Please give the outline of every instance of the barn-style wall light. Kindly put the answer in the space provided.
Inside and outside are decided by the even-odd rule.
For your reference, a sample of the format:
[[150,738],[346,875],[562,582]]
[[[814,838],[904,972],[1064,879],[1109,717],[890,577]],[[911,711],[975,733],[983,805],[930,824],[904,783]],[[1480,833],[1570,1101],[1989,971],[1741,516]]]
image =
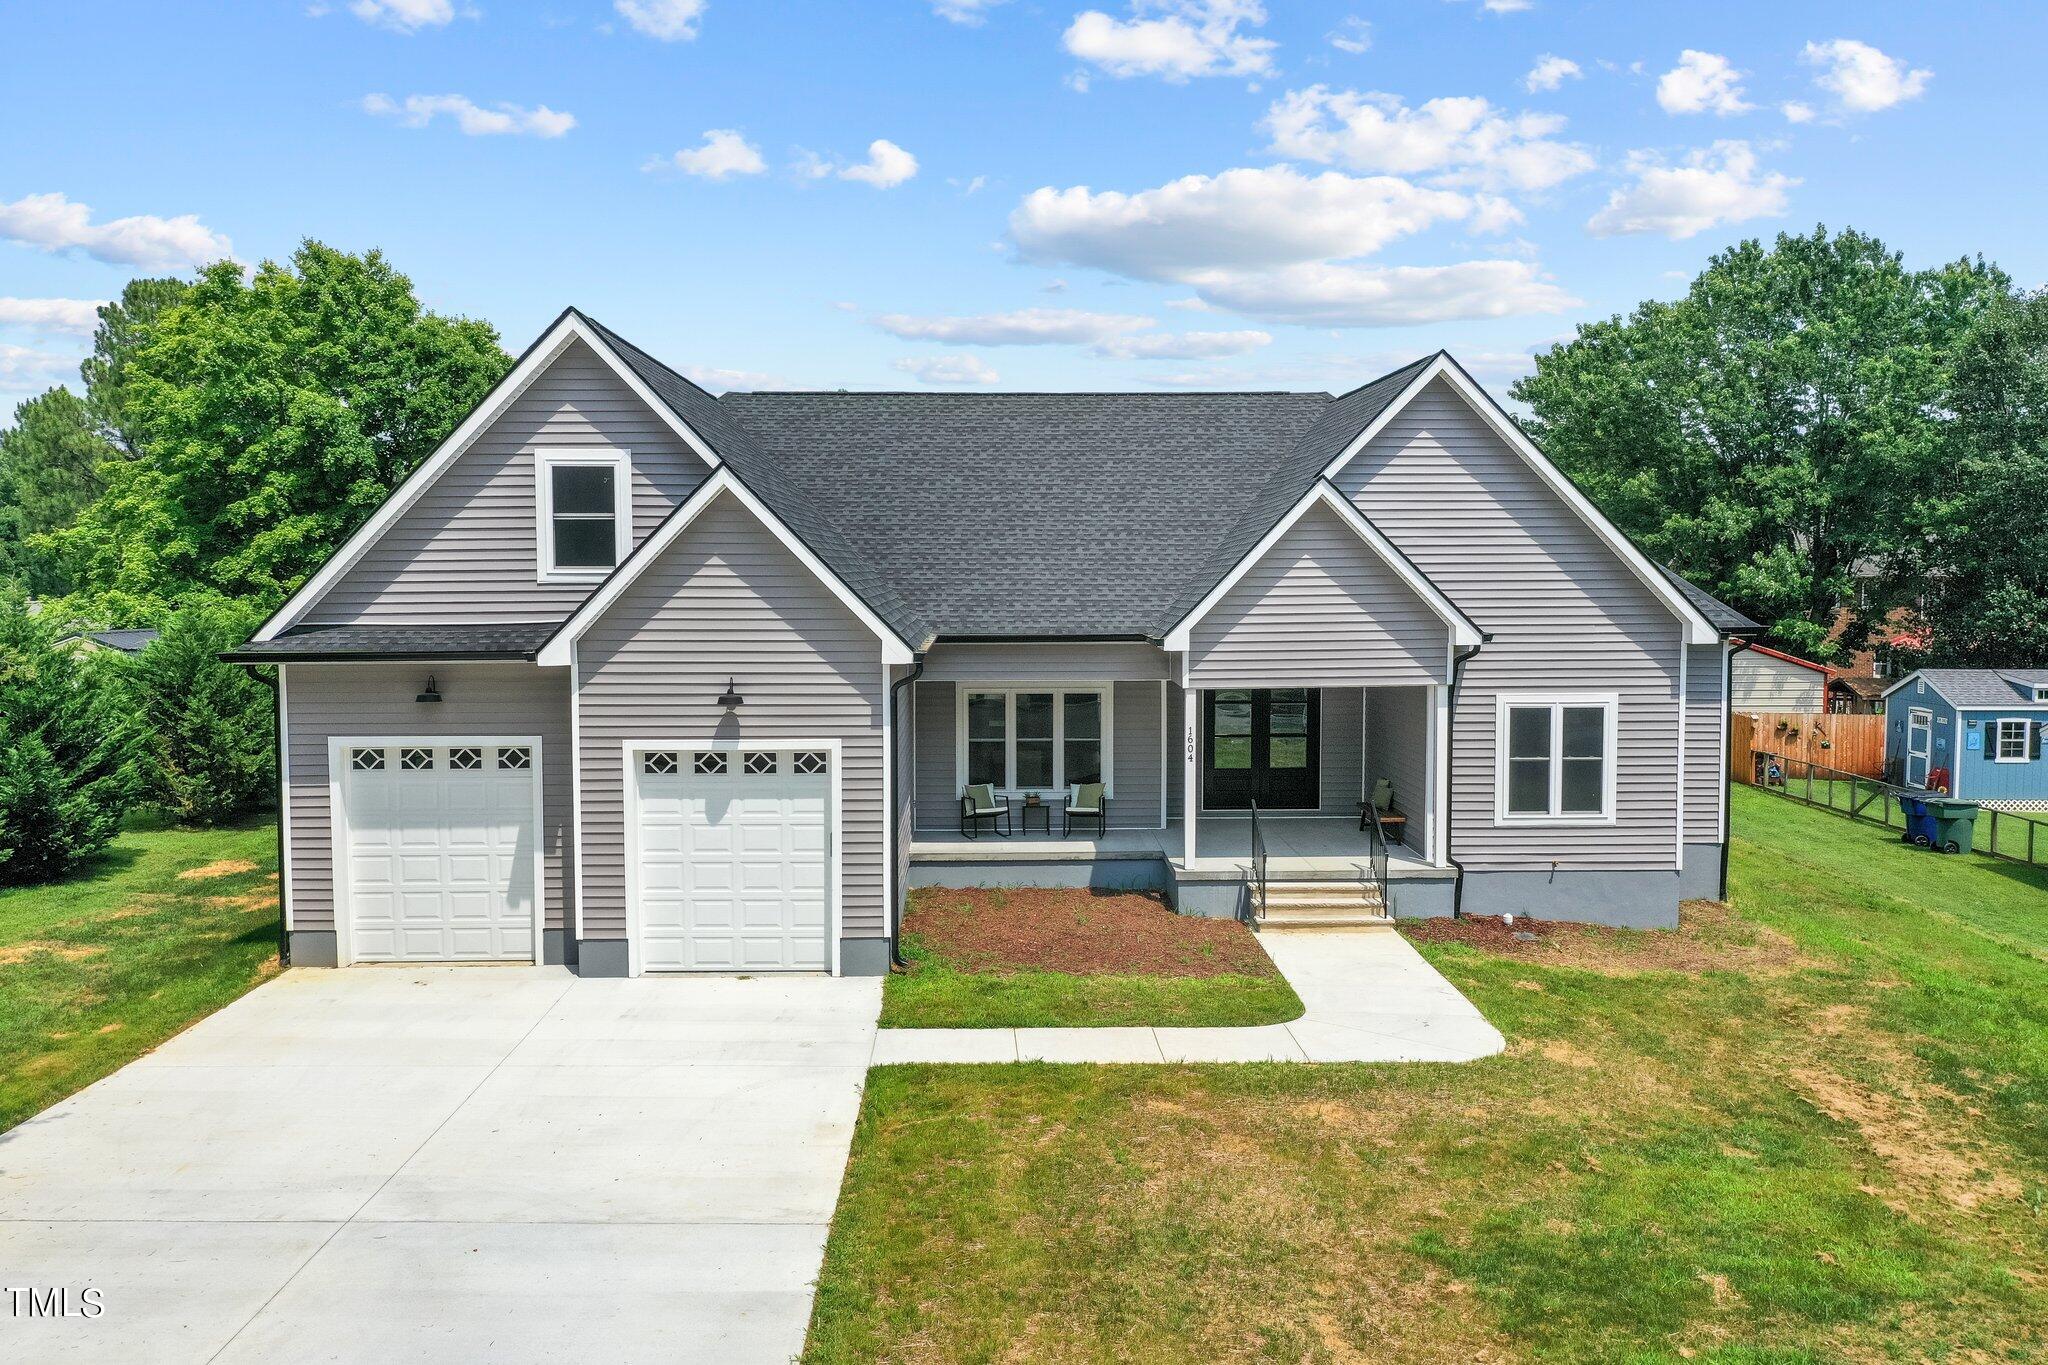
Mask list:
[[417,694],[415,700],[419,703],[438,703],[442,701],[442,696],[438,689],[435,676],[430,674],[423,690]]
[[735,709],[744,704],[744,698],[736,691],[736,680],[729,676],[727,688],[717,699],[717,705],[728,710]]

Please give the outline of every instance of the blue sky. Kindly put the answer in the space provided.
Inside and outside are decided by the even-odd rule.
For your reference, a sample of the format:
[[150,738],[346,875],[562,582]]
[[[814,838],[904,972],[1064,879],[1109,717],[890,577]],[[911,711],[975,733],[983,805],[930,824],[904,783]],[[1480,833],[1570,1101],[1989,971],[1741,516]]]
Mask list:
[[2039,66],[2048,6],[1976,4],[1592,3],[1588,0],[1407,0],[1377,3],[1129,0],[548,0],[327,0],[323,3],[19,4],[0,15],[9,133],[0,143],[0,402],[67,378],[89,342],[90,308],[132,275],[285,255],[307,235],[350,250],[383,247],[434,309],[489,318],[515,351],[572,302],[713,387],[1347,388],[1418,353],[1447,346],[1498,388],[1577,322],[1677,292],[1712,252],[1744,236],[1849,224],[1880,235],[1917,266],[1981,251],[2032,287],[2045,279]]

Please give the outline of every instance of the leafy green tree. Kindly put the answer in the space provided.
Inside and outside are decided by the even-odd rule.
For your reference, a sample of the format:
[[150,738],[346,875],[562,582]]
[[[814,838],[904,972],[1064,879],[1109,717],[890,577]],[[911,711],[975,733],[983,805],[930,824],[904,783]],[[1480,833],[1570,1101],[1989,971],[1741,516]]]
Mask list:
[[254,607],[207,594],[180,603],[159,637],[126,669],[132,716],[143,727],[143,765],[148,798],[186,823],[217,824],[274,804],[276,790],[273,732],[274,693],[242,667],[221,662],[219,654],[247,640],[265,615]]
[[1512,390],[1532,410],[1529,431],[1601,508],[1650,552],[1766,624],[1775,642],[1824,657],[1839,608],[1855,602],[1858,563],[1878,568],[1877,597],[1903,594],[1926,503],[1940,482],[1948,442],[1941,413],[1954,343],[1974,318],[2009,293],[2008,278],[1979,259],[1914,272],[1874,237],[1818,229],[1806,236],[1781,235],[1770,249],[1751,239],[1715,256],[1679,301],[1645,303],[1629,316],[1583,325],[1574,339],[1537,358],[1537,370]]
[[284,264],[265,262],[248,280],[232,262],[208,267],[184,296],[154,316],[120,369],[119,423],[134,457],[110,467],[107,487],[73,524],[50,537],[67,568],[107,615],[131,618],[202,587],[272,607],[316,567],[433,448],[510,366],[493,329],[484,322],[439,316],[423,309],[409,281],[376,252],[352,256],[309,240]]
[[45,614],[31,614],[19,593],[0,597],[0,883],[30,883],[60,876],[99,850],[113,837],[136,792],[135,729],[124,712],[111,658],[79,652],[62,644],[63,625]]
[[11,580],[33,595],[46,596],[65,593],[71,587],[52,554],[33,537],[68,524],[101,490],[100,464],[116,453],[99,434],[86,403],[65,387],[57,387],[17,405],[13,427],[0,432],[0,580]]
[[2048,511],[2048,291],[1999,300],[1976,319],[1955,348],[1949,457],[1912,564],[1925,596],[1924,618],[1931,630],[1930,663],[2015,667],[2048,663],[2048,537],[2042,530]]
[[127,454],[138,449],[133,427],[126,415],[128,359],[146,338],[150,327],[162,313],[184,299],[192,286],[177,278],[138,278],[125,285],[119,299],[100,306],[92,353],[80,366],[87,404],[103,435]]

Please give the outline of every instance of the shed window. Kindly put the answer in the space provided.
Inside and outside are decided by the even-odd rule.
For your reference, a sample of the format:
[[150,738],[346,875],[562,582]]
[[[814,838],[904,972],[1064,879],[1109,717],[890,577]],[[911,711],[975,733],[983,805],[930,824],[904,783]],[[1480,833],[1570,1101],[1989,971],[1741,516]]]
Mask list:
[[1613,820],[1617,698],[1603,695],[1587,697],[1506,697],[1500,698],[1497,776],[1497,818],[1503,822],[1548,821],[1562,823],[1606,822]]
[[2038,743],[2032,722],[2026,719],[2007,718],[1996,721],[1994,757],[1997,762],[2025,762],[2038,755]]

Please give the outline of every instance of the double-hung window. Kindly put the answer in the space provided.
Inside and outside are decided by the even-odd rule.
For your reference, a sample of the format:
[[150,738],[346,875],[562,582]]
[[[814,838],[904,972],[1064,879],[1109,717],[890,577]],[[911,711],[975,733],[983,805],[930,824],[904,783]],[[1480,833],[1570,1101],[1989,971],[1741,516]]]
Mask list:
[[627,451],[610,449],[590,451],[549,451],[537,458],[539,526],[539,576],[542,581],[570,581],[603,577],[625,557],[631,545],[630,463]]
[[2025,762],[2039,753],[2032,736],[2034,722],[2023,718],[2004,718],[1995,721],[1994,742],[1994,760],[2001,763]]
[[1498,700],[1497,818],[1500,823],[1608,823],[1614,820],[1617,697],[1611,694],[1563,696],[1503,696]]
[[1020,791],[1060,792],[1075,783],[1106,782],[1105,756],[1110,738],[1109,687],[1014,686],[964,688],[959,743],[963,782]]

